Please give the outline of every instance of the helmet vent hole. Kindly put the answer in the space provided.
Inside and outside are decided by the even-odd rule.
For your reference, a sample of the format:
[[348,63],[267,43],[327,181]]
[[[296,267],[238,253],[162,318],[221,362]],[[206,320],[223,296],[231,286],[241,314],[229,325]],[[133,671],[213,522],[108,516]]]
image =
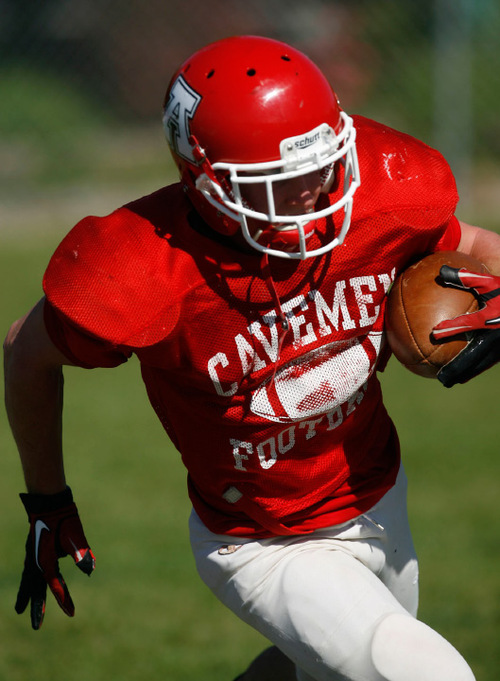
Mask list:
[[291,61],[291,58],[286,55],[282,55],[281,58],[282,60],[287,61]]
[[251,68],[247,70],[247,75],[251,77],[256,75],[256,70],[253,68]]
[[214,76],[215,70],[213,69],[207,74],[206,78],[208,79],[212,78],[213,74]]

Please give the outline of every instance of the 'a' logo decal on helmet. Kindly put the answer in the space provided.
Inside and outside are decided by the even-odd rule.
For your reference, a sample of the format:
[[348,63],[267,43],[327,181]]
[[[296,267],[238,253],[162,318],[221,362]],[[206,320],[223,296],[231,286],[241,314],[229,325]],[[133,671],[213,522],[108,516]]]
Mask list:
[[182,76],[179,76],[171,88],[168,101],[166,105],[163,117],[163,123],[165,132],[168,142],[171,147],[178,155],[191,162],[195,162],[189,142],[190,132],[190,121],[193,117],[202,98],[196,91],[191,88]]

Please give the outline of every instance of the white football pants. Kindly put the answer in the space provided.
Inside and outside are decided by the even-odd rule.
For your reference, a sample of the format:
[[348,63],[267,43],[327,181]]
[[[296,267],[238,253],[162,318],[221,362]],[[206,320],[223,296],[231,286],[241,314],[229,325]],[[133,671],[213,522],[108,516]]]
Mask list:
[[401,468],[396,485],[369,512],[345,524],[316,531],[311,534],[256,540],[212,534],[193,511],[190,520],[191,541],[199,575],[217,597],[239,617],[267,638],[295,663],[298,681],[474,681],[474,675],[465,661],[450,643],[426,625],[416,619],[418,596],[418,567],[408,523],[406,505],[406,476]]

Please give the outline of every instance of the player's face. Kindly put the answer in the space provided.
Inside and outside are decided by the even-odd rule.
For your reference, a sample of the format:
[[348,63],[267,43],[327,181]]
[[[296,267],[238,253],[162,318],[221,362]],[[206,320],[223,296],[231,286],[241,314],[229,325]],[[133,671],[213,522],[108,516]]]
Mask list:
[[[273,180],[272,186],[274,209],[274,214],[284,216],[303,216],[314,212],[316,204],[323,187],[320,170],[316,170],[304,175],[280,181]],[[254,218],[246,217],[247,228],[251,238],[261,244],[269,244],[278,238],[280,242],[280,250],[297,250],[299,241],[299,230],[291,225],[289,221],[270,223]],[[266,214],[270,213],[268,198],[265,183],[240,184],[241,196],[245,204],[253,210]],[[311,235],[314,230],[314,222],[304,224],[301,219],[302,228],[307,236]]]
[[[273,183],[273,193],[276,215],[298,215],[313,212],[322,188],[320,171],[315,171],[302,176]],[[266,213],[268,212],[268,204],[264,184],[241,185],[242,197],[254,210]]]

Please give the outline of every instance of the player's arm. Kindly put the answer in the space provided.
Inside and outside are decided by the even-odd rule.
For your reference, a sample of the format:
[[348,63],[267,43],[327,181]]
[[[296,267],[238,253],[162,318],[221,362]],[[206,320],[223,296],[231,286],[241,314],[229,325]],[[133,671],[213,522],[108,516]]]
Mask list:
[[74,613],[74,606],[63,578],[59,570],[58,559],[66,555],[71,555],[80,569],[89,575],[95,567],[94,558],[86,540],[71,493],[65,482],[62,449],[63,365],[70,363],[51,341],[43,322],[43,299],[24,317],[13,324],[4,342],[5,396],[8,418],[20,455],[28,493],[20,495],[27,512],[30,528],[26,544],[26,558],[15,610],[21,614],[31,600],[31,620],[34,630],[41,626],[45,610],[46,590],[48,585],[63,611],[71,617]]
[[62,447],[63,365],[70,363],[54,345],[48,336],[43,319],[43,299],[30,312],[11,326],[4,343],[5,389],[6,408],[13,435],[19,451],[28,491],[33,493],[48,494],[60,492],[66,488],[63,466]]
[[461,239],[457,250],[471,255],[486,265],[491,273],[496,275],[500,275],[500,235],[494,232],[468,224],[460,220],[461,234]]
[[466,335],[468,342],[464,349],[438,373],[439,380],[447,387],[451,387],[457,383],[464,383],[476,376],[500,361],[500,275],[500,235],[490,231],[461,222],[461,239],[457,250],[471,255],[485,264],[488,269],[488,273],[476,273],[444,266],[440,273],[443,285],[469,291],[474,294],[478,301],[478,310],[440,323],[433,330],[433,337],[439,341],[450,339],[458,335]]

